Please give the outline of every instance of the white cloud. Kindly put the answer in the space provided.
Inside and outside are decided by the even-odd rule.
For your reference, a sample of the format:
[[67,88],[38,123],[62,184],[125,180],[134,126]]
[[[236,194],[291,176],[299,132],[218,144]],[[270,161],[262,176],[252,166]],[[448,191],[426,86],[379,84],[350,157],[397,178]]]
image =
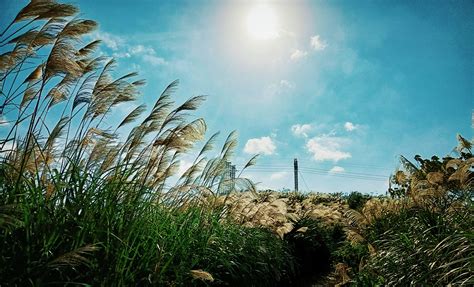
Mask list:
[[181,176],[192,166],[192,162],[183,159],[179,161],[179,167],[176,175]]
[[292,89],[295,87],[294,83],[290,81],[286,80],[282,80],[278,83],[273,83],[267,86],[264,91],[264,94],[266,98],[272,98],[275,96],[283,94]]
[[97,31],[91,36],[98,39],[99,39],[109,48],[114,51],[118,51],[120,45],[121,47],[125,42],[123,38],[120,37],[106,32],[101,31]]
[[145,62],[150,64],[154,66],[166,64],[167,63],[165,59],[156,55],[156,52],[152,47],[140,45],[135,45],[137,46],[132,46],[128,47],[126,52],[117,52],[113,54],[114,57],[119,58],[129,58],[133,56],[135,56],[139,57]]
[[351,132],[357,129],[358,129],[358,125],[355,125],[351,122],[346,122],[344,125],[345,130]]
[[270,176],[270,180],[278,180],[286,178],[290,176],[290,173],[285,171],[281,171],[283,172],[276,172],[271,174]]
[[330,160],[336,162],[340,160],[350,158],[351,154],[347,152],[342,151],[341,148],[348,143],[348,140],[344,138],[333,136],[324,135],[322,136],[314,137],[307,142],[306,147],[309,152],[313,155],[313,159],[317,161],[323,161]]
[[155,55],[152,55],[146,54],[142,56],[142,57],[144,61],[149,63],[155,66],[160,65],[166,64],[166,60],[163,58],[159,57]]
[[[4,155],[2,156],[7,156],[16,149],[16,143],[14,144],[13,145],[12,141],[9,141],[5,143],[0,143],[0,154]],[[2,147],[3,145],[3,149]]]
[[117,52],[115,53],[114,53],[111,55],[115,58],[130,58],[132,55],[130,53],[126,52]]
[[320,37],[320,35],[314,35],[316,36],[312,36],[310,40],[310,44],[313,49],[317,51],[321,51],[325,49],[327,46],[327,42],[322,40]]
[[341,173],[345,171],[346,170],[342,167],[338,166],[334,166],[334,167],[330,169],[328,173],[332,174]]
[[296,61],[301,59],[307,56],[308,52],[306,51],[304,51],[297,49],[295,50],[294,50],[292,54],[290,56],[291,60],[292,60]]
[[152,47],[140,45],[136,45],[138,46],[133,46],[129,48],[129,52],[133,55],[136,55],[142,58],[143,61],[148,63],[154,66],[166,64],[166,60],[163,58],[156,55],[156,52]]
[[141,45],[130,45],[126,44],[125,39],[119,36],[115,35],[105,32],[95,32],[92,37],[102,40],[106,47],[107,47],[114,51],[112,55],[116,58],[130,58],[134,56],[141,58],[141,60],[154,66],[166,64],[167,63],[165,59],[156,55],[156,51],[153,47]]
[[291,129],[292,133],[296,136],[299,137],[303,136],[304,137],[308,137],[308,132],[310,132],[311,131],[313,127],[309,124],[296,124],[291,127]]
[[130,48],[129,51],[132,54],[154,54],[156,53],[154,49],[151,47],[146,47],[142,45],[138,45]]
[[273,141],[270,137],[267,136],[265,137],[249,139],[246,144],[244,148],[244,152],[250,154],[254,154],[258,153],[266,155],[271,155],[275,153],[276,147]]
[[286,80],[281,80],[280,82],[280,86],[283,88],[289,89],[293,89],[294,87],[294,83],[290,81]]

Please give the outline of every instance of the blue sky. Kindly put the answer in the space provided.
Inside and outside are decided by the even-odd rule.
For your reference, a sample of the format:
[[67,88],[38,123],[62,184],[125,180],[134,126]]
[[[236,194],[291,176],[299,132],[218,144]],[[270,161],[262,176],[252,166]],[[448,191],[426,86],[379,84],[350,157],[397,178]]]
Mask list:
[[[256,167],[243,174],[260,183],[260,188],[293,188],[292,164],[296,156],[301,166],[300,189],[324,192],[353,191],[382,193],[387,189],[387,177],[397,166],[399,154],[411,159],[416,153],[426,157],[447,155],[456,144],[456,132],[472,139],[471,115],[474,104],[473,83],[474,1],[228,1],[159,1],[145,0],[129,1],[115,0],[77,1],[82,17],[98,21],[101,27],[92,36],[103,40],[102,53],[115,56],[119,64],[116,72],[138,71],[147,81],[141,101],[149,102],[156,98],[164,87],[175,79],[180,79],[180,87],[176,97],[179,102],[193,95],[208,95],[207,101],[196,115],[206,118],[210,134],[220,130],[223,138],[234,129],[239,131],[239,147],[234,160],[238,167],[254,153],[262,154]],[[3,19],[9,19],[27,1],[1,1]],[[272,15],[270,20],[248,20],[260,7]],[[119,114],[125,114],[134,107],[129,105],[120,108]],[[267,37],[257,35],[261,29],[271,34]],[[181,162],[185,165],[192,159],[184,157]],[[267,21],[273,21],[269,29]]]

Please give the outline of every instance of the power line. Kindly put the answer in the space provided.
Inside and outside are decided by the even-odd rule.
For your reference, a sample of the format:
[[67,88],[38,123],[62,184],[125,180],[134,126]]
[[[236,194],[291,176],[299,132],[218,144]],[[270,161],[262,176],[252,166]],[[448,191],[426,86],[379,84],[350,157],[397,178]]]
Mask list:
[[[386,181],[389,177],[377,177],[371,176],[355,175],[344,173],[329,173],[329,171],[324,172],[318,171],[304,171],[308,174],[324,176],[328,176],[345,178],[356,179],[372,181],[377,181],[382,182]],[[256,169],[246,170],[249,171],[253,171],[267,173],[272,173],[278,171],[284,171],[289,172],[293,171],[289,168],[284,168],[286,169]]]
[[[341,173],[355,175],[367,176],[376,177],[385,178],[387,177],[386,175],[367,173],[365,173],[349,172],[344,171]],[[316,171],[327,172],[331,172],[332,170],[321,169],[315,168],[311,168],[301,167],[301,169],[304,169],[308,171]]]
[[[352,172],[343,170],[341,171],[335,171],[332,169],[314,167],[313,164],[307,162],[309,166],[302,165],[304,166],[299,165],[299,160],[294,157],[294,165],[292,170],[291,166],[286,162],[284,163],[278,162],[274,164],[270,163],[258,164],[250,168],[248,171],[251,171],[259,173],[273,172],[294,172],[295,190],[297,190],[297,176],[301,175],[304,181],[302,173],[303,173],[319,176],[326,176],[337,177],[341,178],[362,180],[384,182],[388,180],[389,176],[387,175],[373,173],[367,172]],[[379,171],[385,169],[375,166],[358,164],[352,163],[354,164],[344,164],[344,166],[348,165],[359,166],[364,166],[367,168],[375,168]],[[308,187],[305,181],[304,183],[308,189]]]
[[[355,162],[351,160],[351,162],[344,162],[343,165],[348,166],[362,167],[378,169],[387,169],[392,170],[392,167],[385,165],[387,166],[378,165],[359,162]],[[282,156],[279,158],[285,159],[289,159],[287,160],[272,160],[272,162],[278,162],[282,164],[287,164],[292,157],[286,156]],[[316,161],[303,158],[298,158],[299,163],[304,163],[315,164],[315,162]]]
[[[309,170],[301,169],[303,170],[307,173],[313,174],[332,175],[341,175],[355,177],[361,177],[377,179],[385,179],[389,177],[387,176],[378,175],[366,174],[355,173],[343,172],[334,172],[330,170]],[[289,168],[267,169],[260,169],[256,168],[254,169],[249,169],[248,171],[264,172],[291,171],[291,169]]]
[[[341,165],[344,167],[353,167],[359,169],[367,170],[388,171],[393,171],[395,168],[382,167],[358,165],[352,164],[345,164],[347,163]],[[281,163],[272,164],[270,163],[261,163],[263,164],[258,163],[253,167],[288,167],[288,163],[285,164]],[[301,161],[299,166],[305,166],[308,168],[318,168],[311,164],[305,164],[301,165]]]
[[[320,174],[324,174],[328,173],[329,175],[344,174],[342,175],[353,176],[368,177],[378,179],[385,179],[389,176],[378,174],[365,173],[345,172],[347,171],[339,172],[334,172],[331,170],[325,169],[309,168],[303,167],[299,167],[299,169],[304,171],[308,173]],[[248,170],[250,170],[264,172],[285,171],[289,171],[292,169],[288,167],[253,167]]]
[[304,178],[302,173],[300,171],[299,174],[300,174],[302,179],[307,191],[311,191],[310,190]]

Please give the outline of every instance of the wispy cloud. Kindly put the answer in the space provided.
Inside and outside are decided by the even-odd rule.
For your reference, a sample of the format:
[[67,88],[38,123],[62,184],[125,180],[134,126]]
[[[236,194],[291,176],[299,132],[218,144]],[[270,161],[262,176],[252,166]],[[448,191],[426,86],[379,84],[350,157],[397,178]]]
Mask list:
[[150,54],[146,54],[142,56],[142,57],[144,61],[149,63],[153,65],[154,66],[163,65],[167,63],[165,59],[161,57],[159,57],[155,55]]
[[292,133],[296,136],[299,137],[303,136],[304,137],[308,137],[308,134],[313,128],[311,124],[296,124],[291,127],[291,129]]
[[280,86],[287,89],[293,89],[294,87],[294,83],[290,81],[286,80],[281,80],[280,82]]
[[317,51],[321,51],[325,49],[328,46],[327,42],[321,39],[320,35],[315,35],[310,38],[310,44],[313,49]]
[[142,45],[137,45],[129,48],[130,53],[135,54],[155,54],[155,50],[151,47],[147,47]]
[[308,141],[306,145],[307,150],[312,154],[314,160],[319,161],[332,161],[336,162],[345,159],[350,158],[351,154],[342,150],[343,147],[349,143],[349,139],[333,136],[327,135],[323,135],[312,138]]
[[278,180],[282,179],[287,178],[291,175],[290,173],[286,171],[281,171],[283,172],[276,172],[271,174],[270,176],[270,180]]
[[192,161],[189,161],[185,159],[181,159],[179,162],[179,167],[177,173],[178,176],[182,176],[192,165]]
[[130,58],[132,55],[128,52],[116,52],[112,54],[113,57],[118,58]]
[[140,45],[135,45],[137,46],[129,46],[127,52],[121,54],[119,53],[115,53],[114,56],[119,57],[123,55],[126,57],[136,56],[141,58],[144,62],[148,63],[154,66],[161,65],[163,65],[167,63],[165,59],[161,57],[157,56],[156,52],[152,47]]
[[271,98],[277,95],[283,94],[289,91],[290,90],[294,89],[295,85],[293,82],[286,80],[282,80],[278,83],[275,83],[271,84],[265,88],[264,93],[265,97]]
[[291,60],[295,61],[300,60],[304,58],[308,55],[308,52],[303,50],[296,49],[291,53],[290,58]]
[[101,31],[97,31],[91,36],[102,41],[106,47],[114,51],[112,55],[116,58],[126,58],[137,57],[141,59],[141,60],[154,66],[163,65],[167,63],[163,57],[159,57],[153,47],[143,45],[139,44],[137,45],[133,45],[127,44],[124,38],[116,35]]
[[354,124],[351,122],[345,122],[344,127],[344,128],[346,131],[351,132],[359,128],[359,126]]
[[338,166],[335,166],[329,170],[328,173],[332,174],[341,173],[345,171],[346,170],[342,167]]
[[244,152],[250,154],[254,154],[258,153],[266,155],[270,155],[274,154],[276,150],[276,146],[271,137],[265,136],[265,137],[249,139],[246,143],[244,148]]
[[105,32],[101,31],[95,31],[91,36],[96,39],[100,39],[107,47],[114,51],[116,51],[125,44],[125,40],[122,37]]

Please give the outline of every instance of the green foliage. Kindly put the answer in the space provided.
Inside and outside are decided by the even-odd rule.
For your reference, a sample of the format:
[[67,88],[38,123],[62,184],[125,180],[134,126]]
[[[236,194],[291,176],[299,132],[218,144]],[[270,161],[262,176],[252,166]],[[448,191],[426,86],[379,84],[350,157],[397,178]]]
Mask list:
[[383,277],[371,272],[365,270],[361,270],[356,274],[351,283],[350,286],[359,287],[374,287],[385,286],[386,284]]
[[287,203],[290,204],[290,205],[297,202],[301,202],[308,197],[308,195],[301,192],[295,191],[288,191],[286,192],[280,192],[279,195],[282,198],[288,198],[289,202]]
[[405,202],[400,212],[386,214],[370,224],[364,232],[365,237],[374,247],[376,252],[355,280],[359,286],[370,285],[375,282],[384,282],[384,285],[403,286],[415,285],[420,286],[470,286],[474,284],[473,266],[474,258],[474,239],[473,235],[474,217],[473,197],[474,187],[473,165],[474,161],[470,148],[471,144],[459,135],[460,144],[457,149],[459,153],[459,158],[446,157],[441,160],[435,156],[430,159],[423,159],[419,156],[414,157],[418,165],[412,163],[403,157],[402,162],[406,170],[397,172],[392,178],[391,195]]
[[[31,281],[35,285],[41,285],[55,283],[79,282],[96,285],[106,282],[112,285],[169,285],[187,286],[199,283],[191,278],[189,271],[196,269],[203,269],[212,274],[217,285],[226,284],[251,283],[263,279],[270,285],[280,278],[287,276],[288,264],[291,258],[282,241],[268,231],[254,228],[247,228],[223,221],[217,212],[212,212],[199,208],[171,211],[140,201],[123,205],[107,204],[101,194],[108,197],[112,190],[101,190],[95,201],[84,200],[80,212],[74,211],[75,205],[71,205],[71,209],[58,209],[41,200],[34,203],[30,195],[22,197],[22,203],[17,205],[24,210],[20,218],[27,218],[22,227],[17,228],[13,231],[2,230],[1,237],[4,246],[0,260],[0,276],[7,285],[27,285]],[[95,246],[84,252],[80,250],[86,246]]]
[[355,191],[352,191],[346,198],[347,202],[349,206],[349,208],[359,211],[363,208],[364,204],[372,197],[369,195],[363,194],[359,192]]
[[292,255],[286,244],[273,234],[267,230],[256,228],[244,228],[233,224],[229,224],[224,226],[227,234],[221,233],[210,243],[202,257],[204,259],[198,265],[210,271],[218,279],[213,283],[217,286],[227,285],[234,286],[274,286],[294,274],[293,259]]
[[[468,285],[473,282],[472,272],[472,264],[474,257],[474,243],[472,235],[472,227],[474,223],[471,215],[470,222],[459,222],[453,218],[447,218],[421,210],[409,210],[397,217],[392,217],[391,222],[396,228],[388,228],[384,233],[378,233],[378,239],[374,241],[374,245],[378,252],[371,260],[367,268],[378,274],[391,284],[400,285],[408,285],[415,281],[419,285],[427,285],[432,286],[452,284],[457,285]],[[410,276],[401,276],[406,273]]]
[[359,268],[360,263],[365,259],[367,259],[368,255],[368,248],[366,244],[354,243],[349,242],[345,241],[333,252],[333,261],[339,263],[344,263],[348,265],[353,271],[357,272]]
[[459,146],[455,149],[458,154],[457,158],[447,156],[441,159],[436,156],[432,156],[431,159],[424,159],[417,154],[414,158],[417,164],[413,163],[402,156],[401,161],[403,168],[391,176],[391,185],[389,189],[389,194],[393,197],[408,197],[412,199],[416,202],[424,201],[433,207],[444,209],[448,209],[451,203],[458,201],[471,200],[474,198],[474,175],[473,170],[474,158],[471,149],[471,143],[460,135],[458,135]]

